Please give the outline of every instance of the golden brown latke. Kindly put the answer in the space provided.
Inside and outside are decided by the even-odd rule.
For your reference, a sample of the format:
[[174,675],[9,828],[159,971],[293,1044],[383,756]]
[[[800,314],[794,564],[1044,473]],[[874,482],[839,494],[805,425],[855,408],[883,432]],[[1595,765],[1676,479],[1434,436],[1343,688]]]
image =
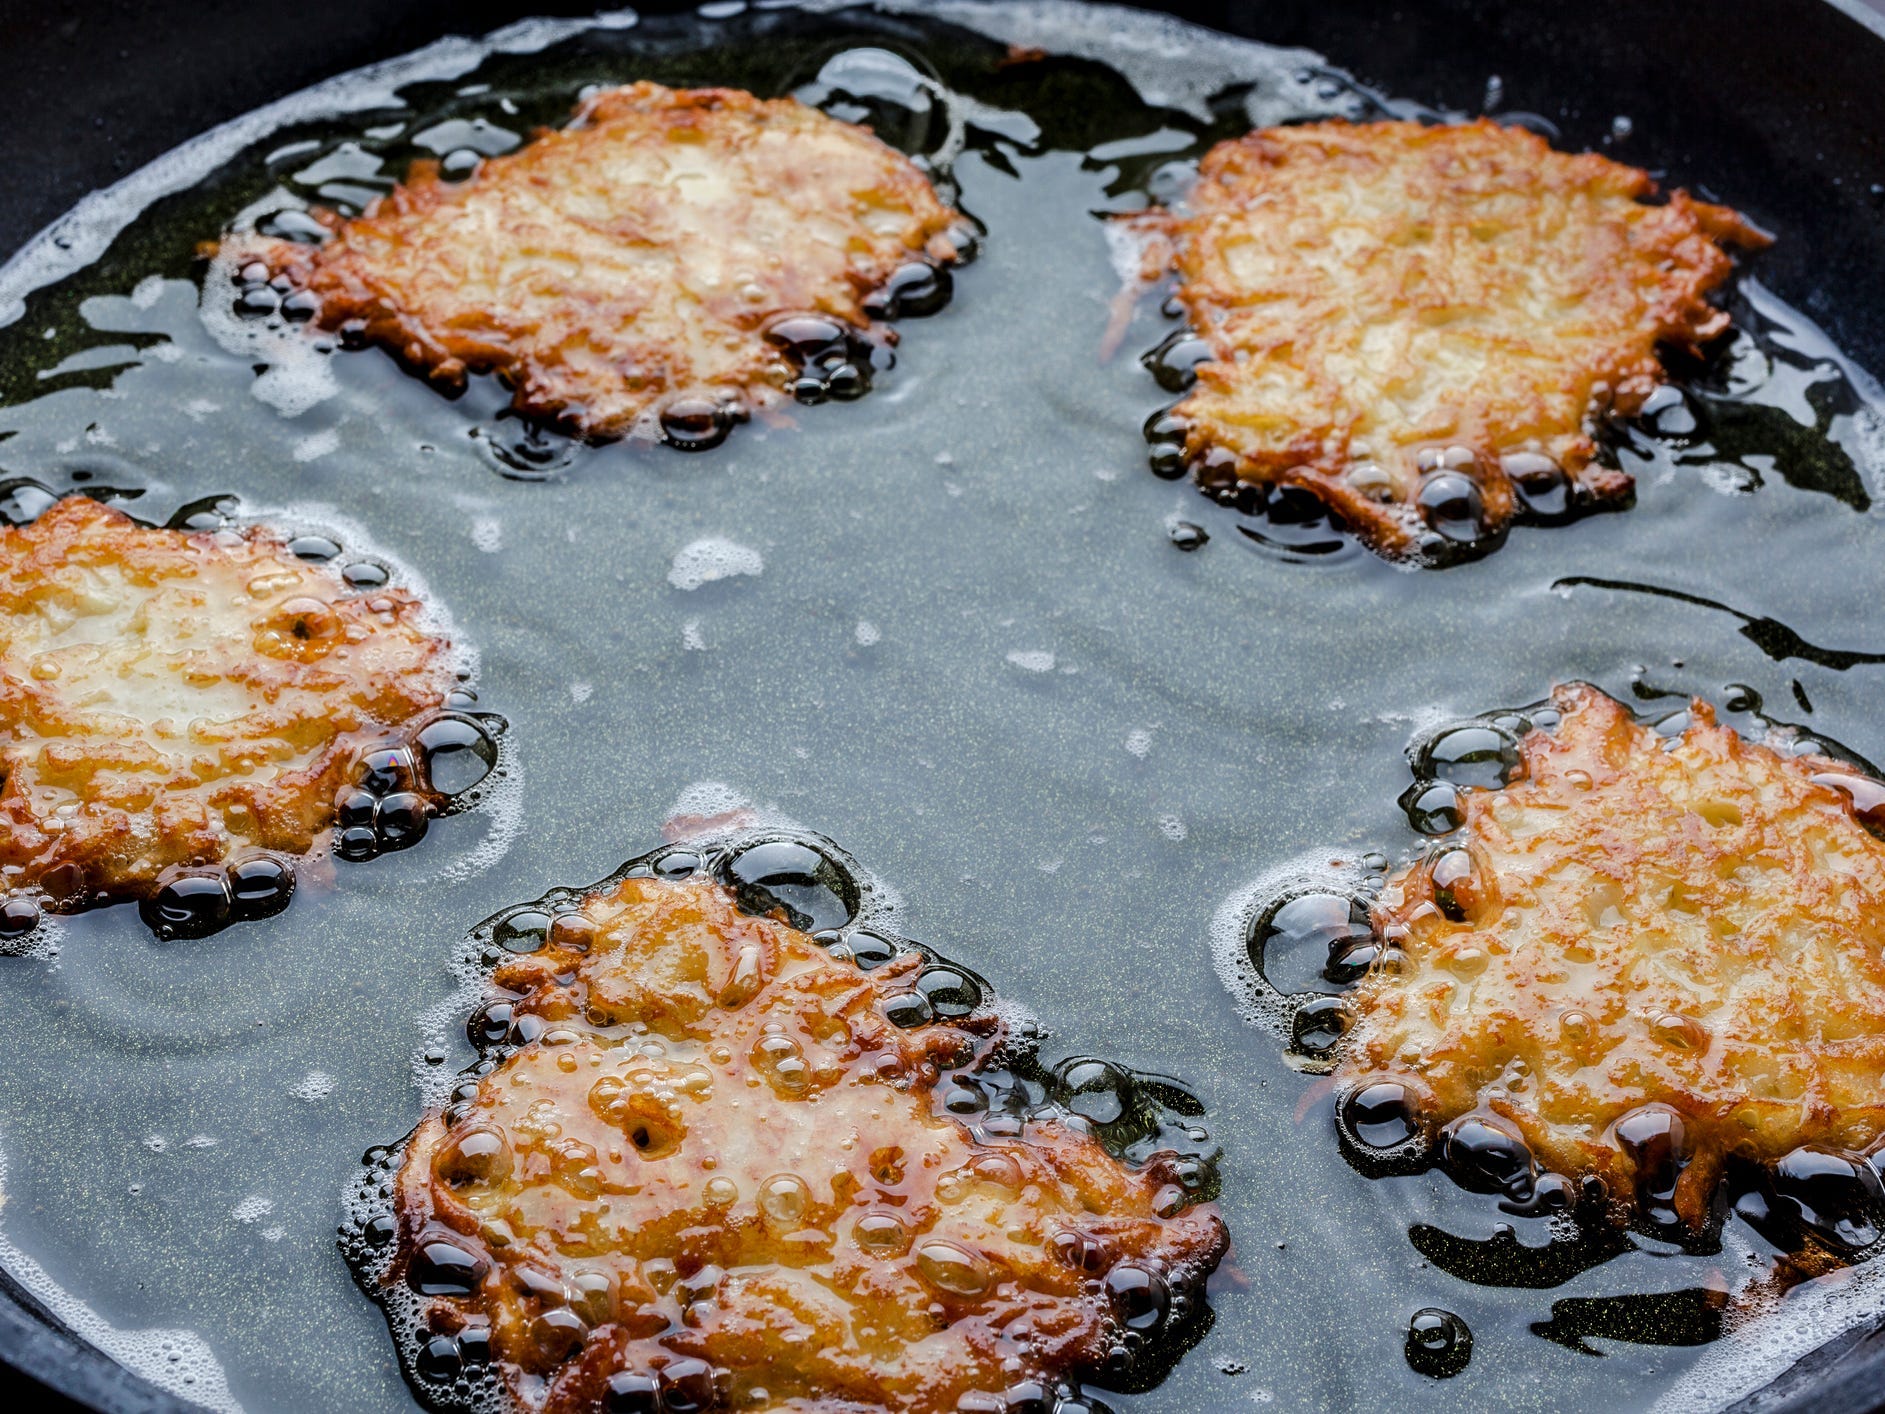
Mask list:
[[[1542,1164],[1566,1176],[1599,1175],[1614,1197],[1703,1229],[1730,1156],[1770,1165],[1804,1146],[1851,1153],[1870,1149],[1885,1128],[1885,848],[1866,823],[1885,828],[1885,787],[1824,756],[1787,756],[1720,726],[1699,700],[1681,737],[1665,740],[1596,688],[1573,684],[1553,694],[1562,723],[1523,738],[1519,779],[1501,790],[1464,790],[1461,834],[1389,883],[1375,915],[1386,950],[1351,997],[1352,1027],[1339,1045],[1338,1084],[1349,1093],[1383,1079],[1406,1085],[1429,1127],[1477,1124],[1520,1137]],[[1480,1129],[1463,1142],[1501,1148]],[[1791,1164],[1810,1170],[1822,1160],[1800,1155]]]
[[1388,555],[1414,552],[1432,535],[1418,504],[1424,482],[1443,470],[1462,473],[1474,484],[1441,483],[1427,492],[1450,521],[1479,500],[1477,539],[1496,536],[1519,513],[1526,484],[1587,503],[1621,503],[1632,493],[1627,473],[1594,465],[1593,419],[1634,414],[1663,378],[1658,345],[1694,350],[1727,329],[1730,317],[1706,301],[1732,268],[1723,243],[1759,247],[1769,240],[1735,212],[1676,193],[1654,205],[1649,175],[1598,155],[1556,153],[1536,134],[1484,120],[1459,126],[1329,122],[1262,130],[1211,149],[1185,214],[1157,213],[1146,219],[1165,244],[1185,314],[1211,350],[1192,390],[1174,410],[1189,461],[1207,479],[1302,486],[1332,506],[1369,545]]
[[73,495],[28,524],[0,532],[0,894],[44,895],[54,907],[79,907],[97,899],[146,894],[170,866],[220,864],[252,848],[306,854],[334,823],[335,798],[358,757],[397,728],[439,707],[453,682],[447,642],[423,629],[421,602],[397,587],[352,595],[334,570],[299,559],[269,528],[191,533],[145,526],[93,500]]
[[471,1295],[432,1295],[430,1327],[448,1332],[488,1319],[490,1350],[517,1405],[559,1413],[624,1408],[659,1385],[670,1408],[939,1411],[1004,1408],[1002,1391],[1104,1369],[1115,1345],[1133,1346],[1215,1266],[1227,1243],[1222,1221],[1161,1175],[1157,1156],[1140,1172],[1122,1167],[1089,1135],[1054,1121],[1015,1122],[1006,1138],[981,1138],[931,1108],[941,1072],[989,1055],[998,1026],[893,1025],[883,1004],[911,990],[922,960],[914,955],[865,973],[788,925],[744,914],[717,883],[631,878],[587,895],[578,915],[558,918],[546,948],[497,970],[530,1040],[486,1074],[449,1124],[435,1112],[416,1129],[396,1182],[399,1253],[385,1280],[427,1293],[475,1284]]
[[962,223],[913,163],[860,127],[835,120],[791,98],[766,100],[728,89],[675,90],[644,82],[598,93],[582,104],[569,127],[542,133],[513,154],[490,158],[462,184],[442,180],[436,162],[416,162],[404,183],[354,220],[317,212],[334,234],[318,248],[240,235],[223,242],[221,257],[237,269],[258,261],[319,298],[318,323],[376,343],[451,390],[462,387],[468,373],[495,372],[514,390],[514,405],[594,437],[657,435],[663,410],[696,422],[716,406],[764,407],[778,402],[798,372],[770,331],[788,315],[821,314],[859,331],[874,325],[866,302],[913,260],[943,266],[959,258],[950,232]]

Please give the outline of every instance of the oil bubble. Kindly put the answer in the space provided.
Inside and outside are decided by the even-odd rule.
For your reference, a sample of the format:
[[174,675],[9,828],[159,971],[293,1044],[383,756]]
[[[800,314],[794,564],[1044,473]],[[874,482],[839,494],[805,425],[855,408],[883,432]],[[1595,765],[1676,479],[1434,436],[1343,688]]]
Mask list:
[[484,457],[499,474],[511,480],[535,482],[547,480],[568,469],[580,453],[580,442],[562,434],[541,419],[515,413],[507,409],[490,423],[473,429],[471,434]]
[[908,1029],[929,1023],[933,1020],[933,1013],[927,999],[919,992],[912,991],[887,997],[880,1004],[880,1009],[885,1018],[900,1028]]
[[513,1005],[507,1001],[494,1001],[476,1009],[466,1023],[467,1037],[474,1046],[482,1047],[500,1044],[506,1040],[511,1033],[514,1011]]
[[663,880],[676,881],[691,877],[705,867],[705,862],[700,855],[691,850],[679,849],[665,854],[653,862],[654,873]]
[[1676,1229],[1684,1224],[1674,1205],[1677,1186],[1687,1159],[1686,1129],[1680,1114],[1667,1104],[1654,1103],[1637,1108],[1618,1119],[1612,1128],[1613,1139],[1634,1166],[1639,1211],[1653,1227]]
[[356,769],[356,783],[364,790],[374,795],[383,796],[411,788],[413,780],[412,764],[409,752],[402,747],[383,747],[364,753]]
[[433,792],[448,797],[457,797],[479,785],[497,765],[498,749],[482,724],[470,717],[448,713],[435,717],[418,731],[413,738],[424,762],[426,778]]
[[899,954],[900,950],[894,942],[870,931],[860,929],[853,932],[842,946],[842,952],[849,957],[860,970],[870,971],[892,960]]
[[1188,391],[1196,381],[1198,365],[1213,358],[1209,342],[1188,329],[1180,329],[1143,357],[1142,362],[1163,390],[1173,394],[1181,394]]
[[552,921],[548,914],[537,908],[524,908],[505,915],[493,928],[492,940],[508,952],[524,954],[536,952],[547,944]]
[[1484,902],[1474,858],[1469,850],[1462,848],[1446,849],[1432,860],[1428,867],[1435,903],[1446,918],[1454,922],[1467,922],[1482,910]]
[[423,797],[413,792],[401,792],[388,796],[379,802],[374,813],[374,825],[378,846],[384,850],[399,850],[415,844],[427,833],[431,811]]
[[899,1256],[908,1249],[911,1239],[910,1233],[904,1221],[894,1214],[885,1212],[869,1212],[857,1219],[852,1230],[853,1240],[859,1249],[874,1256]]
[[1559,464],[1551,458],[1540,453],[1520,452],[1506,455],[1501,460],[1501,467],[1510,481],[1528,519],[1541,524],[1559,524],[1571,518],[1577,508],[1570,479]]
[[764,916],[779,912],[794,927],[806,932],[842,928],[854,918],[861,898],[856,884],[831,860],[812,846],[791,839],[760,842],[738,851],[720,867],[721,877],[733,890],[740,909]]
[[233,906],[228,879],[222,871],[172,868],[161,875],[156,891],[140,903],[140,913],[147,925],[161,939],[191,939],[205,937],[225,927],[231,920]]
[[1802,1146],[1777,1159],[1769,1169],[1773,1208],[1846,1253],[1864,1250],[1878,1240],[1885,1207],[1885,1190],[1872,1166],[1861,1158],[1815,1146]]
[[435,1335],[420,1347],[413,1361],[413,1368],[422,1380],[435,1383],[452,1381],[462,1372],[463,1362],[456,1338],[448,1335]]
[[377,834],[370,825],[358,825],[341,828],[335,835],[334,851],[340,858],[353,862],[360,862],[371,859],[378,853],[379,845]]
[[1127,1261],[1115,1265],[1107,1275],[1104,1286],[1118,1321],[1129,1330],[1143,1334],[1157,1329],[1164,1321],[1170,1309],[1171,1299],[1167,1283],[1159,1273],[1143,1263]]
[[1055,1098],[1067,1110],[1096,1125],[1107,1126],[1115,1124],[1128,1116],[1133,1100],[1133,1080],[1124,1070],[1108,1062],[1087,1058],[1073,1058],[1060,1063],[1054,1070]]
[[931,1286],[946,1294],[965,1297],[977,1296],[987,1289],[991,1278],[981,1258],[956,1243],[941,1239],[929,1239],[916,1249],[915,1258],[918,1271]]
[[1345,1096],[1338,1107],[1339,1125],[1344,1135],[1370,1150],[1383,1151],[1399,1150],[1419,1139],[1423,1133],[1418,1102],[1406,1084],[1396,1080],[1382,1079],[1359,1085]]
[[1375,941],[1368,906],[1361,900],[1340,892],[1317,891],[1296,894],[1280,900],[1258,918],[1250,933],[1248,952],[1252,963],[1279,992],[1294,993],[1310,990],[1316,978],[1325,976],[1328,964],[1348,954],[1354,946]]
[[1536,1169],[1531,1151],[1522,1138],[1503,1123],[1470,1114],[1454,1121],[1440,1133],[1439,1160],[1460,1186],[1474,1192],[1501,1193],[1518,1199],[1530,1196]]
[[227,869],[227,879],[233,915],[246,921],[274,916],[287,907],[293,895],[296,879],[294,868],[288,861],[271,854],[255,854],[232,862]]
[[823,314],[788,315],[767,328],[767,338],[790,357],[799,369],[789,388],[800,403],[817,404],[831,397],[851,401],[869,391],[874,349],[849,325]]
[[921,261],[912,261],[898,268],[880,290],[865,300],[865,309],[875,318],[894,320],[911,317],[927,317],[939,312],[949,301],[953,293],[953,278],[947,268]]
[[1441,836],[1455,831],[1464,823],[1465,813],[1461,805],[1457,788],[1452,783],[1443,781],[1417,781],[1401,795],[1399,803],[1413,829],[1420,833],[1431,836]]
[[1144,426],[1150,469],[1161,479],[1176,480],[1185,476],[1190,467],[1186,449],[1186,428],[1184,422],[1167,409],[1150,417]]
[[40,921],[41,911],[38,901],[33,898],[15,895],[0,902],[0,940],[13,940],[24,937],[35,929]]
[[1463,1372],[1470,1362],[1472,1343],[1471,1331],[1459,1316],[1439,1308],[1423,1308],[1410,1318],[1405,1343],[1405,1355],[1409,1366],[1419,1373],[1435,1378],[1449,1378]]
[[1191,521],[1178,520],[1171,523],[1168,529],[1168,539],[1177,549],[1188,552],[1197,550],[1207,543],[1210,537],[1203,527]]
[[323,563],[339,556],[342,548],[338,543],[324,536],[312,534],[304,534],[293,538],[287,545],[288,551],[300,559],[311,562]]
[[734,409],[727,405],[696,397],[677,399],[661,410],[659,420],[663,443],[677,450],[692,452],[710,450],[724,441],[739,418]]
[[1291,1049],[1299,1055],[1312,1060],[1324,1059],[1333,1053],[1346,1027],[1346,1009],[1341,999],[1333,996],[1317,996],[1301,1003],[1291,1017]]
[[982,1004],[982,990],[975,980],[961,970],[947,965],[936,965],[923,969],[915,987],[927,1000],[934,1016],[947,1020],[968,1016]]
[[1522,761],[1518,739],[1509,729],[1487,722],[1474,722],[1452,727],[1431,737],[1417,753],[1416,768],[1425,777],[1463,787],[1494,790],[1510,784],[1517,777]]
[[433,1158],[433,1172],[442,1181],[456,1189],[501,1183],[509,1179],[515,1165],[509,1144],[501,1131],[490,1125],[465,1129],[456,1134]]
[[474,1293],[488,1269],[488,1262],[454,1242],[441,1237],[434,1237],[421,1243],[409,1262],[407,1281],[412,1290],[423,1296],[468,1296]]
[[1428,525],[1447,541],[1460,545],[1474,545],[1486,536],[1486,528],[1483,498],[1479,486],[1471,477],[1454,470],[1438,470],[1424,477],[1415,498],[1416,504]]

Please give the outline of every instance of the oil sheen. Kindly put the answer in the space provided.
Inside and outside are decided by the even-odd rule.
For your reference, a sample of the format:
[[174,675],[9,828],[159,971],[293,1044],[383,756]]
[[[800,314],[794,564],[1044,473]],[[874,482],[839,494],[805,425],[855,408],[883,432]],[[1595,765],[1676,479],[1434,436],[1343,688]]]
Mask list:
[[[1876,386],[1797,311],[1813,290],[1769,290],[1756,257],[1734,283],[1735,341],[1613,448],[1638,479],[1634,510],[1514,533],[1497,555],[1414,575],[1362,553],[1307,503],[1222,504],[1148,470],[1145,428],[1175,397],[1138,359],[1179,331],[1154,294],[1123,311],[1111,214],[1178,196],[1204,149],[1257,123],[1428,111],[1366,91],[1312,54],[1242,43],[1140,12],[1040,3],[748,12],[531,24],[336,82],[203,140],[56,229],[0,275],[0,481],[99,492],[148,520],[224,495],[250,516],[295,507],[419,573],[479,655],[476,678],[516,757],[508,794],[309,887],[277,918],[183,943],[158,941],[124,908],[51,922],[42,956],[0,960],[0,1005],[27,1018],[0,1080],[7,1248],[120,1333],[189,1331],[244,1409],[413,1408],[378,1311],[356,1291],[335,1239],[361,1153],[411,1128],[427,1094],[475,1060],[451,964],[468,925],[658,846],[667,819],[756,801],[849,848],[902,891],[901,934],[929,938],[1039,1016],[1044,1064],[1083,1054],[1178,1077],[1210,1114],[1233,1253],[1211,1288],[1212,1327],[1153,1395],[1106,1395],[1114,1408],[1646,1408],[1673,1390],[1718,1403],[1779,1369],[1737,1362],[1693,1299],[1712,1261],[1642,1244],[1543,1288],[1469,1281],[1423,1256],[1410,1230],[1488,1240],[1445,1181],[1371,1181],[1348,1167],[1302,1077],[1214,978],[1207,944],[1213,909],[1239,883],[1313,849],[1417,846],[1399,806],[1410,734],[1581,677],[1624,697],[1748,688],[1777,713],[1878,760],[1881,457]],[[279,300],[205,314],[195,247],[238,218],[306,236],[308,202],[357,210],[423,155],[460,174],[564,117],[585,87],[640,78],[798,94],[930,164],[984,235],[945,307],[911,320],[861,398],[808,398],[697,455],[649,445],[582,446],[506,414],[507,394],[483,382],[448,400],[373,351],[321,350]],[[1763,215],[1730,172],[1682,171],[1642,113],[1612,153]],[[1761,1350],[1802,1352],[1842,1319],[1828,1297],[1813,1320],[1763,1334]],[[1288,923],[1325,947],[1348,923],[1335,905]],[[43,491],[0,490],[0,513],[27,517]],[[1612,132],[1607,112],[1563,134],[1576,147]],[[1182,385],[1184,350],[1170,345],[1161,372]]]

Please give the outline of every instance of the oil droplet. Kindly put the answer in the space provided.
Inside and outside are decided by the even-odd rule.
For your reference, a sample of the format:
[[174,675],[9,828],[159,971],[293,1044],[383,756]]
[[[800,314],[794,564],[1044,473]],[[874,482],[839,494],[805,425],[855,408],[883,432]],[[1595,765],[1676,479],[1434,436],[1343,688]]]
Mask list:
[[1471,1361],[1472,1335],[1465,1322],[1457,1315],[1439,1308],[1423,1308],[1410,1318],[1405,1344],[1405,1354],[1409,1365],[1417,1372],[1435,1378],[1449,1378],[1462,1372]]
[[961,1246],[941,1239],[930,1239],[916,1249],[917,1266],[923,1278],[938,1290],[953,1295],[967,1297],[980,1295],[989,1286],[989,1275],[980,1259]]
[[1342,1101],[1341,1116],[1345,1132],[1370,1149],[1394,1150],[1417,1137],[1421,1131],[1417,1104],[1407,1086],[1399,1081],[1380,1080],[1357,1087]]
[[1118,1263],[1107,1275],[1105,1287],[1119,1321],[1131,1331],[1143,1333],[1154,1330],[1164,1321],[1170,1306],[1169,1290],[1163,1277],[1146,1265],[1131,1261]]
[[761,1186],[758,1202],[762,1211],[771,1222],[781,1227],[792,1228],[802,1224],[812,1201],[810,1192],[804,1181],[795,1174],[781,1174],[767,1179]]
[[891,1213],[871,1212],[859,1218],[853,1228],[853,1240],[860,1250],[874,1256],[899,1256],[909,1248],[910,1234],[902,1219]]

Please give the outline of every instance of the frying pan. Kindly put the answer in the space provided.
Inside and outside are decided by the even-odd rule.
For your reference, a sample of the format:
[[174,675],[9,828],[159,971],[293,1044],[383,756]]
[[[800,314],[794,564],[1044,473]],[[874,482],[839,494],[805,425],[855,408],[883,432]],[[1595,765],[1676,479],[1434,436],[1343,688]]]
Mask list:
[[[1279,0],[1263,4],[1177,4],[1161,7],[1183,18],[1276,45],[1312,48],[1374,88],[1441,109],[1477,111],[1490,78],[1556,125],[1571,148],[1601,145],[1619,114],[1655,137],[1654,150],[1624,153],[1756,213],[1781,239],[1759,264],[1761,283],[1810,317],[1859,365],[1885,368],[1885,25],[1850,0],[1744,0],[1727,12],[1702,0],[1656,0],[1597,7],[1445,0],[1396,8],[1360,0]],[[411,50],[443,34],[480,34],[516,17],[516,6],[419,0],[334,0],[303,13],[216,0],[188,3],[70,3],[56,8],[0,0],[0,59],[7,85],[8,121],[0,127],[0,253],[13,251],[81,198],[217,124],[328,76]],[[82,1340],[22,1285],[0,1273],[0,1353],[17,1397],[110,1411],[169,1411],[191,1407],[128,1373]],[[1839,1411],[1885,1408],[1885,1333],[1859,1328],[1807,1356],[1777,1382],[1761,1407]],[[1426,577],[1412,593],[1439,596],[1465,572]],[[1461,645],[1429,630],[1409,646],[1458,652]],[[1180,964],[1209,973],[1192,937]],[[590,6],[531,5],[531,13],[582,13]],[[625,837],[611,847],[624,858],[648,842]],[[974,919],[980,906],[962,906],[951,917]],[[1787,563],[1772,571],[1783,579],[1802,570]],[[1317,665],[1298,662],[1307,688]],[[980,963],[1000,983],[1000,961]]]

